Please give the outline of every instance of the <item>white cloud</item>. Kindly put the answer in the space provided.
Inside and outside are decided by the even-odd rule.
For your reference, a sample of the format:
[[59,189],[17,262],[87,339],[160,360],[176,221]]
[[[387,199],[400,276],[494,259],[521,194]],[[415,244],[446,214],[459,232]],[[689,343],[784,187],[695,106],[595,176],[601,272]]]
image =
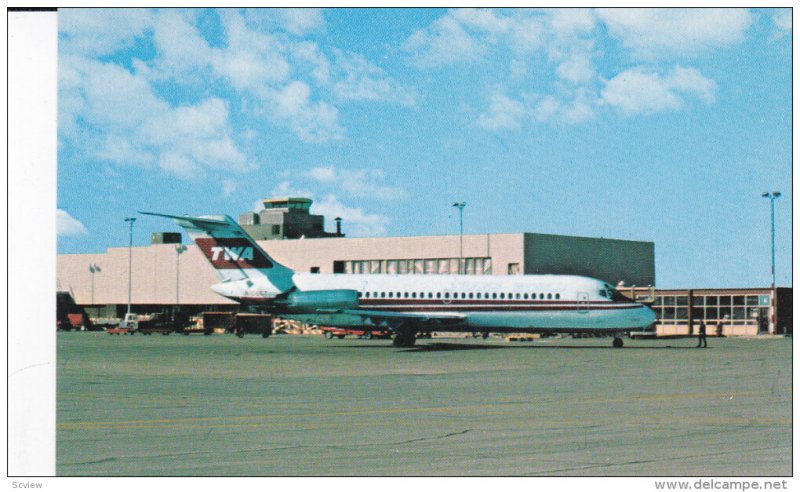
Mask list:
[[236,190],[237,186],[235,182],[226,178],[222,183],[221,190],[222,188],[223,197],[227,198],[231,196]]
[[110,133],[105,136],[101,144],[96,147],[95,156],[103,160],[120,164],[133,165],[139,165],[144,167],[148,167],[155,163],[156,159],[155,155],[144,146],[138,143],[134,143],[130,135],[125,135],[114,133]]
[[585,84],[591,81],[595,73],[595,69],[588,53],[571,53],[566,60],[559,64],[556,70],[556,74],[562,79],[573,84]]
[[99,55],[105,55],[130,46],[134,43],[135,39],[143,37],[153,29],[154,15],[149,9],[79,9],[61,8],[58,13],[59,31],[59,48],[62,53],[77,53]]
[[512,19],[497,15],[496,11],[486,9],[464,8],[459,8],[451,11],[452,17],[466,27],[472,30],[493,35],[501,35],[510,31],[514,26]]
[[340,100],[366,100],[394,102],[411,107],[415,102],[415,96],[414,92],[401,85],[391,78],[380,68],[368,61],[361,55],[334,50],[335,62],[332,68],[336,71],[335,79],[337,79],[332,88],[333,94]]
[[573,53],[586,51],[586,47],[577,41],[588,37],[594,30],[597,22],[593,11],[586,9],[552,9],[530,10],[519,9],[503,10],[475,9],[453,9],[426,28],[414,32],[401,47],[410,55],[412,64],[422,68],[440,68],[449,64],[468,62],[483,58],[493,48],[502,53],[511,49],[516,55],[525,56],[536,50],[546,49],[551,59],[557,62],[569,59]]
[[[678,66],[666,71],[659,57],[693,56],[712,49],[726,47],[741,42],[754,17],[748,10],[739,9],[547,9],[452,9],[426,27],[415,32],[404,43],[403,48],[410,57],[410,63],[420,68],[439,69],[449,64],[481,61],[489,53],[508,57],[509,74],[503,92],[496,92],[489,97],[488,106],[477,119],[478,125],[490,131],[503,131],[521,128],[529,120],[535,122],[558,121],[569,124],[577,124],[595,118],[601,108],[615,108],[627,115],[680,109],[693,99],[709,105],[715,101],[716,83],[694,68]],[[617,37],[634,58],[647,59],[650,64],[628,68],[605,79],[597,72],[597,60],[603,56],[606,44],[600,42],[603,36]],[[530,87],[523,84],[534,77],[538,86],[550,83],[550,88],[537,88],[538,95],[530,95]],[[539,63],[536,55],[545,57],[546,63]]]
[[137,128],[133,130],[134,141],[146,148],[151,148],[162,154],[159,163],[162,168],[184,178],[200,178],[204,169],[223,169],[227,171],[242,172],[254,169],[254,166],[239,149],[233,140],[227,104],[220,99],[210,98],[195,105],[172,108],[160,114],[149,117]]
[[367,237],[378,236],[386,234],[387,227],[390,222],[388,218],[379,214],[374,214],[366,213],[362,208],[349,207],[339,202],[335,195],[329,193],[320,202],[315,202],[312,209],[312,213],[324,215],[327,223],[332,223],[336,217],[341,217],[343,221],[342,227],[345,234],[349,236],[362,237]]
[[[275,197],[301,197],[313,199],[314,193],[309,190],[295,187],[290,181],[282,181],[270,192],[270,196]],[[263,208],[263,204],[259,200],[259,209]]]
[[449,14],[433,22],[430,28],[417,30],[402,44],[402,49],[411,55],[411,63],[421,68],[441,67],[450,63],[479,59],[486,51],[486,47],[481,43],[473,38],[464,28],[460,22]]
[[[63,40],[59,59],[60,95],[60,135],[78,138],[78,118],[87,117],[101,134],[108,131],[122,133],[136,121],[144,121],[147,116],[170,110],[170,104],[157,95],[167,84],[178,85],[173,94],[180,95],[189,90],[205,95],[211,87],[233,88],[243,107],[255,108],[254,114],[265,117],[275,125],[287,128],[304,142],[322,142],[344,138],[346,130],[340,125],[338,105],[354,101],[372,101],[413,106],[416,100],[415,92],[399,83],[382,69],[359,54],[331,48],[326,53],[314,42],[295,37],[325,30],[324,11],[316,9],[216,9],[212,17],[218,18],[222,34],[213,45],[202,33],[199,24],[203,14],[197,9],[144,10],[87,9],[67,11],[60,35]],[[148,59],[130,59],[130,68],[90,58],[102,54],[109,54],[133,44],[140,39],[151,40],[156,54]],[[225,151],[236,158],[229,140],[221,139],[200,153],[211,157]],[[158,160],[171,169],[184,169],[174,157]],[[105,46],[93,47],[99,40]]]
[[478,124],[482,127],[488,130],[500,130],[515,129],[519,128],[522,120],[526,114],[525,106],[520,102],[510,98],[503,94],[495,93],[490,96],[490,105],[488,111],[480,115],[478,119]]
[[516,52],[522,55],[526,55],[533,51],[540,49],[548,42],[548,27],[542,16],[532,16],[521,13],[514,17],[515,22],[513,27],[508,31],[508,45]]
[[171,78],[177,82],[182,84],[203,82],[202,74],[209,72],[213,59],[217,54],[218,50],[211,48],[195,26],[190,15],[191,11],[166,9],[159,11],[155,19],[153,41],[158,54],[155,60],[149,65],[142,62],[136,63],[137,72],[142,74],[149,80],[161,80]]
[[563,120],[568,123],[578,124],[591,119],[595,117],[594,103],[583,96],[579,96],[570,104],[562,108]]
[[695,68],[687,68],[678,66],[674,68],[667,80],[668,85],[672,87],[676,90],[696,97],[708,105],[715,101],[716,83],[712,80],[705,77]]
[[169,110],[169,105],[155,94],[147,80],[130,72],[121,66],[111,63],[104,63],[76,56],[66,55],[63,61],[64,65],[68,65],[71,80],[59,87],[60,95],[64,95],[71,101],[72,117],[79,117],[90,125],[113,131],[120,130],[128,131],[138,125],[147,118]]
[[773,22],[777,30],[776,37],[781,37],[791,33],[792,29],[792,9],[784,8],[779,8],[774,10],[772,17]]
[[597,21],[593,10],[582,8],[559,8],[546,10],[549,14],[548,23],[556,38],[569,39],[590,33],[596,26]]
[[302,35],[317,31],[322,31],[326,25],[322,9],[316,8],[295,8],[293,9],[275,9],[275,13],[280,19],[286,31],[296,35]]
[[406,192],[400,188],[384,185],[385,175],[380,169],[338,170],[334,166],[316,167],[302,175],[318,182],[332,185],[345,192],[350,196],[360,198],[370,198],[386,200],[391,200],[406,197]]
[[264,102],[271,110],[270,117],[277,122],[287,126],[302,140],[308,142],[321,142],[343,138],[345,131],[338,123],[338,111],[336,107],[324,101],[312,101],[310,87],[303,82],[293,81],[277,91],[263,91]]
[[212,63],[217,74],[230,80],[234,87],[240,90],[247,89],[257,89],[265,84],[284,82],[288,79],[291,71],[290,66],[284,54],[285,47],[273,36],[248,29],[242,16],[238,12],[225,9],[220,11],[220,18],[227,37],[227,46],[224,50],[218,49],[213,51]]
[[210,98],[193,105],[173,107],[158,96],[144,75],[132,73],[117,64],[100,62],[73,55],[65,55],[60,62],[65,68],[59,95],[60,137],[72,140],[90,156],[121,165],[157,166],[182,178],[202,178],[204,169],[222,169],[240,172],[254,168],[233,140],[227,104],[220,99]]
[[533,111],[534,117],[540,122],[548,120],[560,111],[561,105],[557,99],[551,96],[547,96],[540,100]]
[[294,61],[296,70],[304,70],[308,71],[312,79],[317,83],[323,85],[328,84],[331,79],[331,63],[316,43],[308,41],[293,44],[291,53]]
[[610,9],[598,9],[597,14],[605,23],[611,36],[618,38],[626,48],[630,49],[636,58],[649,60],[677,55],[695,54],[716,48],[724,47],[739,43],[744,39],[745,32],[753,22],[753,15],[745,9],[723,8],[640,8],[636,9],[612,8]]
[[[412,57],[411,62],[422,68],[440,68],[449,63],[473,61],[492,50],[501,57],[511,51],[510,80],[514,85],[506,89],[506,94],[494,94],[490,97],[489,108],[478,117],[478,124],[487,130],[496,131],[520,128],[526,118],[531,115],[535,121],[544,121],[556,115],[564,122],[577,123],[593,117],[596,97],[586,97],[585,93],[597,85],[598,79],[594,59],[598,54],[595,48],[598,20],[594,11],[590,9],[485,10],[465,9],[452,9],[444,16],[431,24],[428,28],[416,32],[405,43],[404,48]],[[530,78],[528,63],[535,68],[534,77],[544,79],[542,71],[552,68],[557,80],[553,82],[555,93],[537,107],[535,101],[525,102],[528,98],[518,87]],[[540,51],[551,65],[535,62],[535,51]]]
[[62,237],[70,237],[83,236],[88,234],[87,230],[81,222],[74,218],[66,211],[61,209],[57,209],[56,214],[57,236]]
[[329,166],[325,167],[316,167],[303,174],[317,181],[324,182],[328,183],[336,181],[338,178],[334,166]]
[[257,26],[269,29],[278,29],[294,35],[300,36],[316,32],[320,32],[324,31],[326,27],[326,23],[324,15],[324,10],[316,8],[254,8],[244,10],[244,15],[248,22]]
[[692,68],[675,67],[668,75],[664,76],[641,67],[637,67],[623,72],[608,81],[601,93],[603,102],[615,107],[627,115],[652,113],[667,110],[674,110],[680,108],[684,103],[684,99],[680,96],[689,96],[697,98],[708,104],[713,101],[716,84],[703,76],[700,72]]

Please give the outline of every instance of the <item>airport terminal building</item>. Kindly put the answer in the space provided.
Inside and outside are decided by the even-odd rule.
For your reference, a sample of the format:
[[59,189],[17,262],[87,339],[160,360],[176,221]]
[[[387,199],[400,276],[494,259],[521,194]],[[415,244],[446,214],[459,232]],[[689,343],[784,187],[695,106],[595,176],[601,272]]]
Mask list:
[[[275,260],[297,271],[316,273],[362,274],[405,274],[412,275],[465,273],[471,275],[576,274],[602,279],[612,284],[625,286],[632,297],[655,299],[653,307],[661,322],[659,330],[665,334],[689,333],[694,320],[705,319],[707,323],[725,322],[727,334],[753,334],[761,332],[781,333],[780,322],[769,315],[772,289],[752,289],[740,292],[682,291],[656,291],[654,243],[649,242],[530,233],[360,238],[348,238],[342,233],[341,220],[337,219],[336,232],[325,232],[323,217],[310,213],[311,200],[303,198],[274,198],[264,200],[264,209],[258,213],[248,212],[239,216],[239,223]],[[77,304],[85,307],[92,317],[119,317],[125,313],[130,298],[133,313],[158,312],[178,309],[192,314],[212,310],[235,310],[237,304],[214,293],[209,287],[218,282],[215,273],[195,245],[182,245],[180,233],[158,232],[152,234],[152,244],[146,246],[109,248],[104,254],[62,254],[57,257],[57,289],[71,293]],[[791,318],[782,321],[783,330],[791,330]],[[129,290],[129,251],[131,265]],[[782,297],[791,296],[791,288]]]

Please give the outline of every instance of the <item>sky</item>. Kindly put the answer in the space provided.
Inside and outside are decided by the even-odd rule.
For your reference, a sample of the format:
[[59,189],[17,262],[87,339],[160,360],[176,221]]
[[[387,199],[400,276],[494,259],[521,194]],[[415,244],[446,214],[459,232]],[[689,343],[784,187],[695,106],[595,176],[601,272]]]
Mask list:
[[761,192],[781,191],[775,203],[777,285],[791,287],[792,135],[792,38],[790,9],[165,9],[59,9],[57,215],[58,253],[100,252],[129,243],[126,217],[135,216],[134,245],[148,245],[151,232],[179,230],[172,222],[136,214],[137,210],[179,214],[238,214],[259,208],[264,197],[297,196],[313,198],[312,213],[324,215],[330,232],[338,215],[349,237],[459,234],[459,215],[452,203],[464,201],[464,234],[532,232],[655,242],[656,284],[659,288],[757,287],[770,285],[770,202]]

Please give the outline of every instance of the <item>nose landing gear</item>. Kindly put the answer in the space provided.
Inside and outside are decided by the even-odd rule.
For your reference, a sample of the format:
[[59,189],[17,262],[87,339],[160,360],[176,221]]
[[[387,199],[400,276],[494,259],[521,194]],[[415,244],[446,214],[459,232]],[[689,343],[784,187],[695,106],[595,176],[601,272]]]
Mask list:
[[396,347],[410,347],[414,346],[416,339],[416,334],[412,332],[397,332],[393,340],[393,345]]

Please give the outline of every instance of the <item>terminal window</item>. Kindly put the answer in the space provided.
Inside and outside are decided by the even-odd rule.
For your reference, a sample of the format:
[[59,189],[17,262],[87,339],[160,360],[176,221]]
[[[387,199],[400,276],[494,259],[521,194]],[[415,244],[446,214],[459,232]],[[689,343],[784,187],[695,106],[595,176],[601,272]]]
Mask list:
[[[763,321],[765,308],[769,303],[769,296],[749,295],[718,295],[696,295],[692,297],[692,317],[696,322],[703,319],[706,323],[722,321],[727,324],[738,325],[754,325]],[[688,296],[676,296],[664,295],[656,296],[652,308],[661,324],[688,324]],[[763,305],[761,297],[766,297],[766,301]]]

